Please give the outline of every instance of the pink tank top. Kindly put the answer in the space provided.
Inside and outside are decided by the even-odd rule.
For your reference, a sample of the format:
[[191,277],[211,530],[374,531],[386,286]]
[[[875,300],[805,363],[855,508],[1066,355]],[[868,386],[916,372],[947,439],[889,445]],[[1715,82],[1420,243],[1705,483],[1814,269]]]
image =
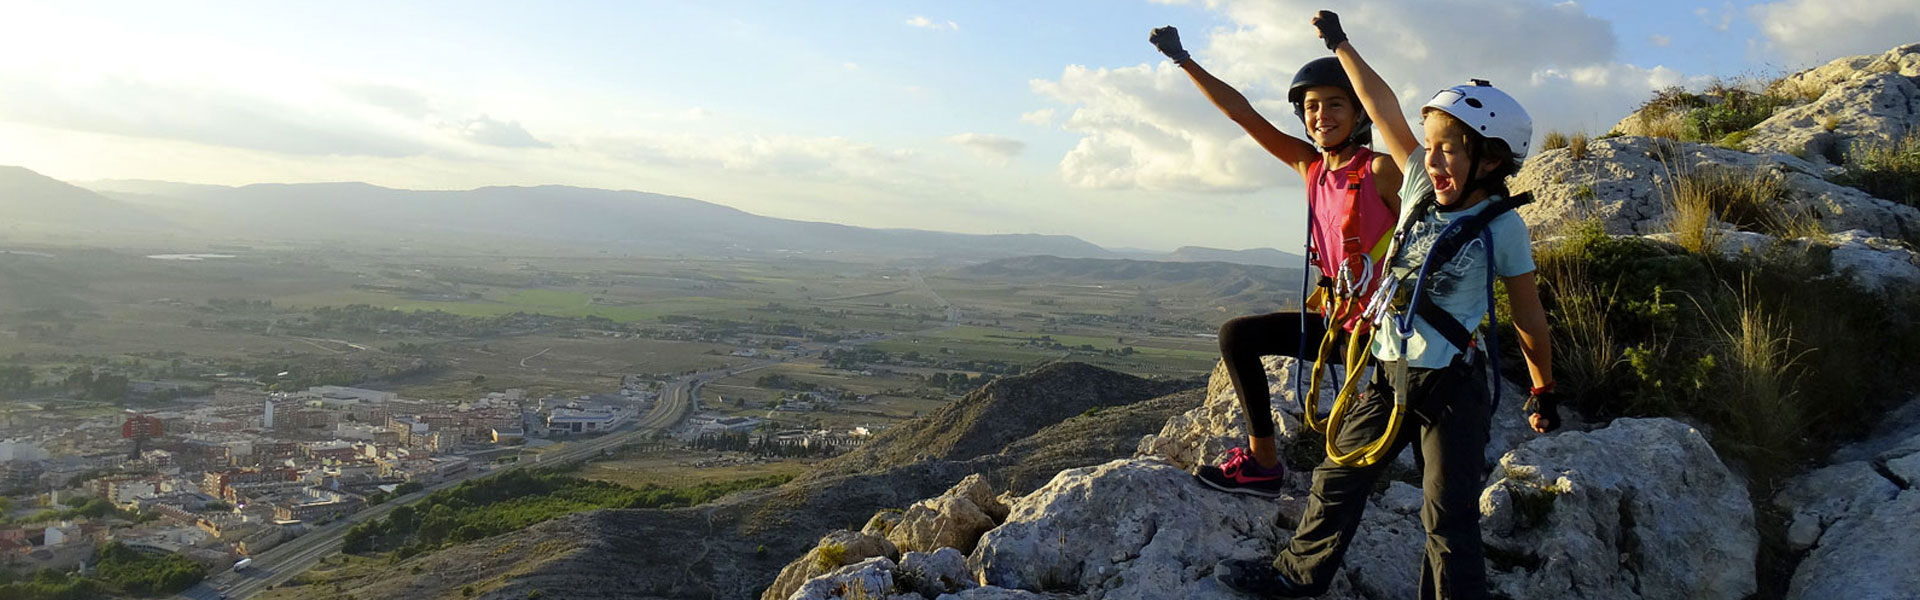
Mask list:
[[[1371,167],[1372,151],[1361,147],[1343,168],[1329,170],[1323,158],[1311,164],[1308,176],[1308,198],[1313,221],[1312,235],[1317,267],[1328,277],[1338,278],[1343,262],[1349,266],[1349,276],[1365,279],[1366,286],[1358,291],[1362,303],[1379,283],[1384,251],[1398,218],[1380,199]],[[1342,328],[1351,330],[1359,318],[1356,314],[1341,323]]]

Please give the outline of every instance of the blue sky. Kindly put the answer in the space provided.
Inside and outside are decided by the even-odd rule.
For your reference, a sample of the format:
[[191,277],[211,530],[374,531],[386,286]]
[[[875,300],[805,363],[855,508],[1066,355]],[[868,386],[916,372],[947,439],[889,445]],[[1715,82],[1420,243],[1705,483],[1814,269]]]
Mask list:
[[[1144,41],[1150,27],[1173,23],[1205,66],[1247,93],[1284,131],[1299,131],[1279,93],[1298,64],[1324,54],[1306,23],[1317,2],[1223,0],[1112,2],[496,2],[332,3],[146,2],[5,3],[0,62],[0,164],[17,164],[69,181],[129,178],[224,184],[356,180],[400,188],[445,189],[553,183],[684,195],[773,216],[881,227],[1073,234],[1103,245],[1167,249],[1183,245],[1297,248],[1301,191],[1297,178],[1257,149]],[[1557,3],[1485,0],[1370,2],[1341,10],[1355,42],[1413,107],[1437,87],[1475,75],[1512,90],[1535,115],[1536,129],[1602,132],[1655,87],[1744,75],[1765,76],[1920,40],[1920,0]]]

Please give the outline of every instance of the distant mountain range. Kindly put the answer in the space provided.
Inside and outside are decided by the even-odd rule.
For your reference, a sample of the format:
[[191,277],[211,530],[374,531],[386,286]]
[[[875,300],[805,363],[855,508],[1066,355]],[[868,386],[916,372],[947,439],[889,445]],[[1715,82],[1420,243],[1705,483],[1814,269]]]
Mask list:
[[373,239],[416,244],[442,241],[555,244],[644,253],[731,254],[840,252],[907,258],[988,259],[1032,255],[1084,258],[1130,257],[1172,261],[1219,261],[1276,266],[1286,263],[1289,255],[1270,249],[1234,251],[1190,247],[1156,257],[1113,251],[1071,236],[1030,234],[966,234],[905,229],[877,229],[766,217],[695,199],[634,191],[618,191],[561,186],[489,187],[463,191],[396,190],[363,183],[261,184],[234,187],[137,180],[103,180],[75,186],[20,167],[0,167],[0,231],[23,228],[105,234],[127,232],[322,241]]

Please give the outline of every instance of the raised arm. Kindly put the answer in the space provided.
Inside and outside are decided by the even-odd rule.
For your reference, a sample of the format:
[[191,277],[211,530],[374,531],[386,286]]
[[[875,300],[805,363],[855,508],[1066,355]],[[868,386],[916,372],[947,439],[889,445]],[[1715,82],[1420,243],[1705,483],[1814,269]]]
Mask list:
[[1181,47],[1176,28],[1169,26],[1153,30],[1149,40],[1188,74],[1199,89],[1216,107],[1248,133],[1251,137],[1271,154],[1303,174],[1318,156],[1318,152],[1311,143],[1285,134],[1257,112],[1248,100],[1234,88],[1207,72]]
[[1407,171],[1409,157],[1418,145],[1418,141],[1400,108],[1395,94],[1385,81],[1363,60],[1347,39],[1335,13],[1322,10],[1311,21],[1329,48],[1334,51],[1354,86],[1361,103],[1374,123],[1375,130],[1381,134],[1381,141],[1390,155],[1403,172]]

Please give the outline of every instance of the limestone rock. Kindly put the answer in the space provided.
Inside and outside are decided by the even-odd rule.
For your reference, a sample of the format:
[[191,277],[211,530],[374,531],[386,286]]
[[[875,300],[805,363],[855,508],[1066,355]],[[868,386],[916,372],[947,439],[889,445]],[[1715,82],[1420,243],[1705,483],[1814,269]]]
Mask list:
[[894,562],[883,556],[876,556],[857,563],[845,566],[805,581],[787,600],[823,600],[857,598],[888,598],[894,587]]
[[994,587],[980,587],[957,593],[939,595],[936,600],[1052,600],[1063,597],[1058,595],[1036,593],[1023,590]]
[[1807,104],[1786,108],[1753,127],[1745,142],[1749,150],[1801,155],[1825,164],[1830,157],[1842,156],[1847,147],[1886,143],[1920,127],[1920,44],[1909,44],[1880,55],[1865,55],[1836,59],[1828,64],[1783,78],[1771,91],[1777,94],[1817,97]]
[[1562,597],[1572,588],[1589,598],[1745,598],[1757,589],[1754,563],[1759,541],[1745,485],[1724,466],[1698,431],[1670,419],[1619,419],[1609,426],[1591,432],[1556,435],[1526,443],[1504,457],[1496,479],[1481,499],[1494,589],[1513,598]]
[[1183,471],[1155,461],[1125,460],[1063,472],[1043,487],[1017,501],[1006,523],[988,533],[968,561],[984,585],[1033,590],[1070,590],[1096,597],[1129,598],[1227,598],[1233,596],[1211,579],[1212,567],[1221,559],[1270,557],[1276,540],[1274,502],[1204,489]]
[[1909,598],[1920,585],[1920,572],[1911,567],[1920,563],[1920,536],[1914,536],[1914,523],[1920,523],[1920,490],[1914,489],[1920,474],[1920,398],[1884,415],[1882,425],[1871,438],[1848,446],[1835,453],[1835,464],[1795,477],[1772,501],[1792,513],[1788,539],[1796,550],[1810,548],[1796,570],[1787,598],[1792,599],[1833,598]]
[[1794,550],[1803,550],[1815,544],[1825,530],[1839,520],[1861,513],[1870,512],[1876,505],[1894,499],[1901,489],[1879,473],[1867,461],[1854,461],[1825,467],[1793,478],[1773,500],[1774,505],[1790,511],[1789,541]]
[[1838,521],[1821,538],[1820,544],[1808,554],[1795,574],[1787,596],[1788,600],[1839,598],[1889,600],[1911,598],[1920,587],[1920,570],[1913,567],[1920,562],[1920,536],[1915,536],[1915,524],[1920,522],[1920,490],[1904,490],[1893,500],[1878,504],[1871,511]]
[[[1248,437],[1246,421],[1232,382],[1223,362],[1219,362],[1211,374],[1205,402],[1193,410],[1169,420],[1159,434],[1144,437],[1135,456],[1156,458],[1183,470],[1192,471],[1204,464],[1211,464],[1229,449],[1246,446]],[[1296,359],[1267,356],[1265,366],[1269,389],[1272,393],[1272,414],[1277,440],[1294,440],[1304,428],[1298,418],[1299,410],[1294,389]],[[1323,393],[1322,406],[1331,406],[1334,397],[1332,393]],[[1306,465],[1288,465],[1302,470]]]
[[1920,255],[1893,240],[1872,236],[1859,229],[1832,235],[1830,241],[1833,245],[1831,260],[1833,269],[1846,274],[1856,286],[1870,291],[1881,292],[1909,293],[1913,286],[1920,285]]
[[902,590],[917,593],[925,597],[932,597],[947,593],[957,592],[979,587],[967,565],[966,556],[953,548],[941,548],[933,552],[907,552],[900,562],[896,574],[896,582],[903,588],[908,581],[915,582],[913,589]]
[[962,553],[971,552],[980,536],[1006,518],[1008,510],[995,496],[993,491],[979,474],[967,477],[939,497],[916,503],[907,509],[898,525],[886,536],[901,551],[931,551],[945,547],[957,548]]
[[1570,225],[1588,218],[1598,218],[1608,233],[1641,235],[1668,231],[1666,212],[1674,172],[1689,169],[1736,168],[1779,178],[1788,192],[1786,210],[1812,214],[1826,231],[1862,230],[1872,236],[1899,239],[1920,235],[1920,209],[1873,197],[1857,189],[1831,183],[1819,176],[1824,170],[1804,160],[1781,154],[1753,154],[1719,147],[1639,137],[1615,137],[1591,141],[1586,159],[1574,159],[1567,149],[1549,150],[1529,159],[1510,182],[1512,190],[1532,192],[1535,202],[1518,210],[1539,237],[1553,235]]
[[858,532],[838,530],[823,537],[814,548],[782,570],[773,583],[761,596],[762,600],[777,600],[789,598],[805,583],[818,577],[842,571],[844,566],[852,564],[864,564],[865,559],[880,557],[888,559],[887,570],[891,571],[893,564],[890,559],[899,555],[894,545],[885,538]]
[[889,510],[876,513],[862,528],[861,533],[872,536],[887,537],[901,522],[904,516],[902,512]]

